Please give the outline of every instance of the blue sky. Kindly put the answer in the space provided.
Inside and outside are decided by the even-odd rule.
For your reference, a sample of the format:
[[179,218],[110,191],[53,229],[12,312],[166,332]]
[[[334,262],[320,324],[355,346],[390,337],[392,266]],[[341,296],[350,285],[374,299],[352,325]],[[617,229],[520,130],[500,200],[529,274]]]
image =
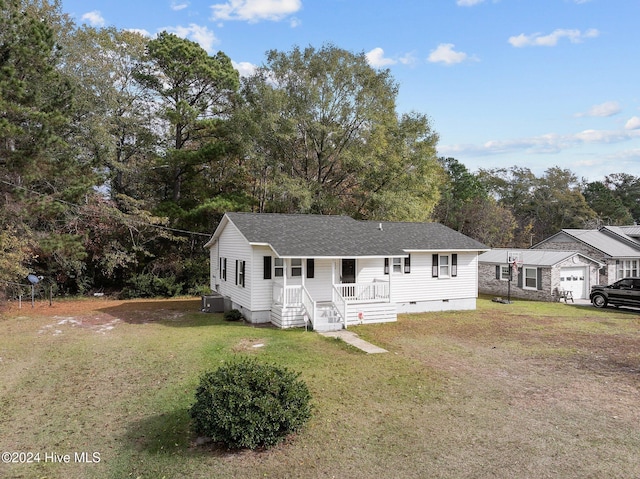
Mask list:
[[209,52],[225,51],[243,75],[264,62],[266,50],[290,51],[294,45],[319,47],[328,42],[357,53],[364,52],[374,68],[389,68],[399,87],[397,112],[416,111],[428,115],[439,137],[438,155],[455,157],[472,171],[482,168],[526,166],[539,176],[552,166],[567,168],[590,181],[601,180],[609,173],[627,173],[640,177],[640,47],[639,36],[640,1],[634,0],[225,0],[62,0],[62,8],[79,24],[138,30],[151,37],[163,29],[200,43]]

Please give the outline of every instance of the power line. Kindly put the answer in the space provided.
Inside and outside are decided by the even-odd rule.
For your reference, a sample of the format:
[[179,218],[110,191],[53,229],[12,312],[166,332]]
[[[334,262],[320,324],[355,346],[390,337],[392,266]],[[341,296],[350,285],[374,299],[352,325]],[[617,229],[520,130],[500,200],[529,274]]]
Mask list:
[[[10,186],[14,188],[23,190],[29,193],[43,197],[49,198],[53,201],[73,207],[78,209],[78,214],[88,216],[88,214],[81,212],[81,205],[73,203],[57,198],[52,197],[52,195],[38,192],[25,187],[8,182],[4,180],[0,180],[0,183]],[[147,226],[172,232],[193,235],[197,235],[206,237],[210,237],[212,234],[192,231],[168,227],[166,226],[155,224],[138,219],[127,217],[126,220],[132,222],[136,222]],[[116,215],[107,213],[106,215],[116,219]]]

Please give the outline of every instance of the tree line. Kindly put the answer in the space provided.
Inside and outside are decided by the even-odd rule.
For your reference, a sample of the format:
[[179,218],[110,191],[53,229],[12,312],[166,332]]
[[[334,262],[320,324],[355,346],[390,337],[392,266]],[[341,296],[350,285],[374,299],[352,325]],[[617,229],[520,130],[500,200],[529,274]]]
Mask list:
[[601,182],[580,182],[570,171],[554,167],[538,178],[525,168],[491,169],[471,173],[457,159],[436,157],[437,135],[425,114],[396,112],[398,86],[388,70],[371,69],[364,54],[350,52],[333,45],[266,52],[264,63],[249,77],[241,78],[224,52],[210,55],[197,44],[164,31],[152,39],[129,31],[75,25],[55,0],[0,0],[0,217],[4,227],[0,233],[0,282],[23,282],[28,273],[44,276],[58,295],[114,290],[130,296],[194,294],[207,290],[209,259],[202,246],[225,211],[343,214],[362,219],[413,221],[438,221],[492,246],[524,246],[564,228],[630,223],[639,217],[640,178],[614,173]]

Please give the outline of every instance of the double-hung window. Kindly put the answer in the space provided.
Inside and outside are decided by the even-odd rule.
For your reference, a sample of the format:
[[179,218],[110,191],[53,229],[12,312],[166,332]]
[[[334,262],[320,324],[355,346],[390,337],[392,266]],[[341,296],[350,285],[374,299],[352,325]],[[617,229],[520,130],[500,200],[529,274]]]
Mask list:
[[390,271],[390,267],[391,265],[391,271],[395,274],[409,274],[411,270],[410,257],[403,258],[399,257],[393,257],[390,264],[390,259],[385,257],[384,262],[384,274],[388,275]]
[[393,273],[402,273],[402,258],[398,257],[395,257],[391,260],[393,261],[392,266],[393,270],[392,268]]
[[284,275],[284,260],[281,258],[274,258],[274,276],[277,277],[283,277]]
[[617,266],[617,270],[618,268],[617,275],[618,279],[629,277],[633,277],[638,276],[638,260],[616,260]]
[[291,276],[294,277],[298,277],[302,276],[302,259],[298,258],[295,258],[291,259]]
[[524,285],[523,285],[525,289],[538,289],[538,268],[531,268],[525,267],[524,270]]
[[500,268],[500,274],[499,279],[503,281],[507,281],[511,279],[511,267],[508,265],[501,265]]
[[443,278],[457,277],[457,254],[446,255],[432,254],[432,277]]

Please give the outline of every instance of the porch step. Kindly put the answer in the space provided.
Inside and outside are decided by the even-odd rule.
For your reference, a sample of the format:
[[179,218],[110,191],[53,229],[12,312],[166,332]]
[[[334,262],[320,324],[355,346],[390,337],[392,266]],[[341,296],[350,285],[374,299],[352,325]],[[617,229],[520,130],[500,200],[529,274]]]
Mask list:
[[327,331],[340,331],[343,327],[343,323],[339,314],[333,303],[317,303],[316,308],[316,317],[314,323],[314,330],[326,332]]

